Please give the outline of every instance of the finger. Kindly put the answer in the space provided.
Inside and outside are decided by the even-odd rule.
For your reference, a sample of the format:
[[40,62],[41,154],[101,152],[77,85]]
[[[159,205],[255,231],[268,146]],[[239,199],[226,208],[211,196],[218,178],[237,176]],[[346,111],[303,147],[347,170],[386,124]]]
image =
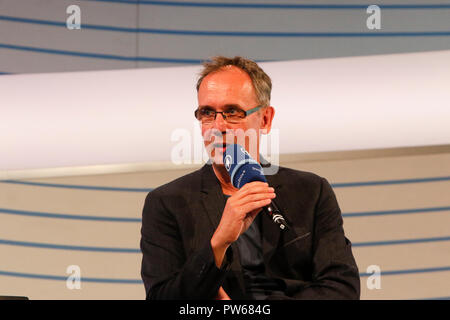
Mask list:
[[227,293],[225,291],[221,286],[218,291],[218,293],[216,299],[217,300],[231,300]]
[[[247,184],[242,188],[235,194],[236,198],[241,198],[246,196],[250,194],[261,193],[265,193],[274,192],[274,188],[270,187],[266,183],[256,182],[258,184],[253,184],[254,182]],[[250,186],[246,188],[245,188],[248,184]]]
[[252,182],[247,183],[239,190],[244,190],[257,186],[268,186],[268,183],[266,182],[258,181],[254,181]]
[[240,198],[236,200],[235,205],[237,206],[241,206],[251,202],[253,202],[268,199],[274,199],[276,196],[277,195],[273,192],[265,192],[261,193],[249,194]]
[[268,183],[263,182],[259,181],[255,181],[253,182],[247,183],[238,190],[238,192],[245,193],[252,189],[253,189],[256,187],[265,188],[263,187],[268,187]]
[[262,200],[250,202],[242,206],[241,209],[243,212],[248,213],[254,210],[259,209],[270,204],[271,203],[271,199],[266,199]]
[[250,221],[253,221],[258,213],[261,212],[261,208],[260,208],[249,212],[247,216],[248,217],[252,220]]

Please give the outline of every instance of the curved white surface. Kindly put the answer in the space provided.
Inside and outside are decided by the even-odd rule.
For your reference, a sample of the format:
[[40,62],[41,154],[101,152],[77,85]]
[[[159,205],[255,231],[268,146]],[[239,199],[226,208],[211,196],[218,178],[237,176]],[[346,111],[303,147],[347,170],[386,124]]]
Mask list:
[[[187,67],[20,75],[0,76],[0,171],[126,163],[171,161],[171,152],[178,142],[170,139],[175,129],[183,129],[193,134],[196,123],[192,113],[196,106],[196,76],[200,67]],[[269,62],[260,64],[273,80],[272,103],[276,110],[273,128],[279,130],[279,153],[294,153],[450,144],[450,51],[436,52],[280,62]]]

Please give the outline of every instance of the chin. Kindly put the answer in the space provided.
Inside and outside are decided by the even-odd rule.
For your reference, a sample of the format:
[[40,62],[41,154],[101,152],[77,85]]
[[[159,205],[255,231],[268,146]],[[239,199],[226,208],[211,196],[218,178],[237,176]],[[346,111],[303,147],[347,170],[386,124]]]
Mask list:
[[224,151],[221,149],[223,148],[214,148],[211,146],[206,146],[206,150],[210,160],[217,165],[223,165],[223,157]]
[[217,152],[214,156],[210,157],[210,158],[215,165],[220,166],[224,166],[223,161],[223,155],[218,153]]

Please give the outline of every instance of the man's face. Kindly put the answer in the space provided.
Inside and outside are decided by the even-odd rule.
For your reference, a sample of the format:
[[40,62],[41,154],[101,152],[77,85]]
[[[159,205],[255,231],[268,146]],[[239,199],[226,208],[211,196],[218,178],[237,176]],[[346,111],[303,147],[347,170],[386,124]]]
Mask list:
[[[217,164],[221,165],[223,162],[224,145],[236,143],[243,145],[253,158],[259,161],[259,149],[260,129],[269,132],[274,112],[273,107],[267,107],[249,115],[243,119],[238,123],[229,123],[223,118],[222,114],[217,114],[216,119],[212,122],[207,124],[201,123],[201,129],[205,147],[210,158]],[[246,111],[258,106],[258,101],[252,83],[250,76],[244,71],[234,66],[227,66],[219,71],[210,74],[203,79],[198,91],[198,102],[199,108],[209,108],[219,112],[224,111],[232,107],[239,108]]]

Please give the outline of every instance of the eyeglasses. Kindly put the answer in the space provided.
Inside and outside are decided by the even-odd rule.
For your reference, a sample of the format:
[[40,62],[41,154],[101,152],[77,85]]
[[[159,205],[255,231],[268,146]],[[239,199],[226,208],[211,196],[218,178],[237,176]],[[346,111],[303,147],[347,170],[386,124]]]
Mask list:
[[216,118],[218,113],[222,114],[222,116],[227,123],[235,124],[240,122],[249,115],[259,110],[259,109],[264,107],[260,105],[256,107],[246,111],[236,107],[231,107],[222,112],[219,112],[211,108],[207,107],[198,108],[194,113],[196,118],[204,124],[209,124],[213,122]]

